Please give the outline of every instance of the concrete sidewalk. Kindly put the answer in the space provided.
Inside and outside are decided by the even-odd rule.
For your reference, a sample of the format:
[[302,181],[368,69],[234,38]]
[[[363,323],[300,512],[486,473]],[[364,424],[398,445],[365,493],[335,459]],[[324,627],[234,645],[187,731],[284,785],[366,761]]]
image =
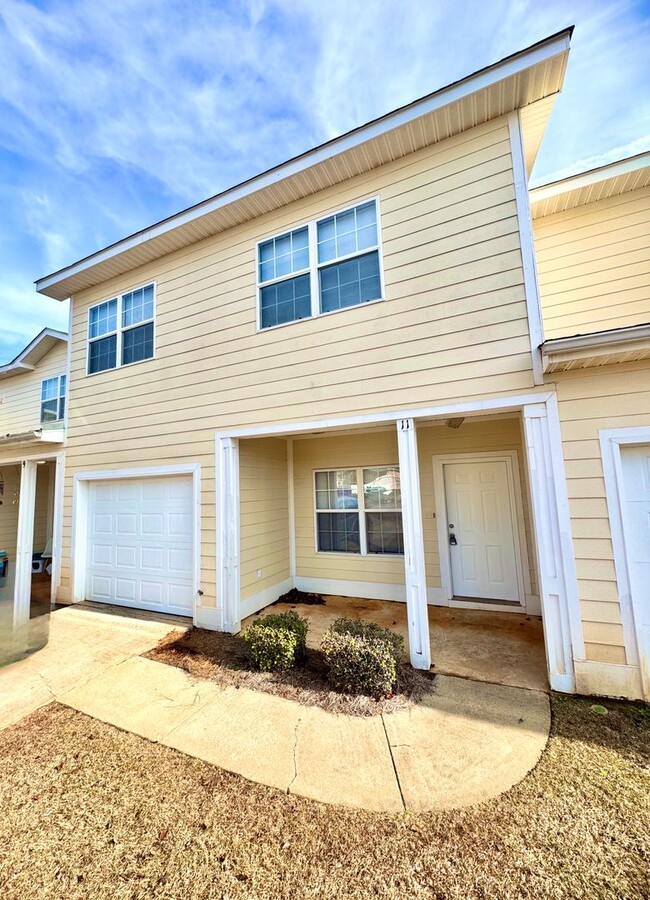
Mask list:
[[0,669],[0,728],[6,727],[57,698],[64,692],[83,684],[109,668],[152,648],[170,631],[183,627],[182,623],[159,622],[154,619],[139,618],[80,604],[59,610],[46,617],[40,617],[49,628],[49,639],[44,647],[31,655]]
[[132,657],[112,666],[69,691],[58,695],[58,701],[100,720],[201,759],[256,782],[319,801],[384,812],[439,810],[468,806],[497,796],[521,780],[536,764],[546,744],[550,726],[549,699],[544,693],[438,675],[435,694],[411,709],[387,715],[365,718],[334,714],[246,688],[221,687],[208,681],[196,681],[181,670],[143,657]]

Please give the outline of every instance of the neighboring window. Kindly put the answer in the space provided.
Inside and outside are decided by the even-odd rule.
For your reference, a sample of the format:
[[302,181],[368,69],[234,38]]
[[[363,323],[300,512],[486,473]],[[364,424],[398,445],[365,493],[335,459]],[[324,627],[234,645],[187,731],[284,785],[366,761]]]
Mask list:
[[377,300],[382,297],[378,238],[377,202],[372,200],[352,208],[310,223],[297,229],[258,244],[258,277],[260,324],[262,329]]
[[379,554],[404,554],[401,506],[400,473],[398,465],[315,472],[315,494],[317,541],[317,549],[322,552],[334,552],[357,553],[362,555]]
[[88,338],[88,374],[91,374],[152,358],[154,354],[154,285],[148,285],[99,304],[89,309]]
[[62,375],[47,379],[42,382],[41,401],[41,423],[46,423],[63,420],[65,416],[66,375]]

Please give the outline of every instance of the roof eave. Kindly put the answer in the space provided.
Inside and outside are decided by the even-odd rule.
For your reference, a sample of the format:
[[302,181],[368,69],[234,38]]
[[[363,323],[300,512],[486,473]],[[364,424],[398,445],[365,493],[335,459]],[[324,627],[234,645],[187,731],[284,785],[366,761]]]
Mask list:
[[58,300],[66,300],[75,290],[75,277],[151,241],[161,238],[210,214],[282,182],[291,177],[323,164],[349,150],[377,139],[398,128],[477,93],[487,90],[505,79],[564,54],[562,72],[563,76],[573,28],[568,28],[536,44],[438,91],[328,142],[177,214],[126,238],[63,269],[37,280],[36,287],[38,292]]

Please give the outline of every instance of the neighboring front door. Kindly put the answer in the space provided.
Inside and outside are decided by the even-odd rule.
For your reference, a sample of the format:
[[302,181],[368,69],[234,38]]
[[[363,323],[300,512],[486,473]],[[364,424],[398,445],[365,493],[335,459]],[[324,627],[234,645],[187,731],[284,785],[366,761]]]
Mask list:
[[453,595],[459,597],[521,602],[517,573],[517,551],[509,473],[506,460],[444,463],[444,477]]
[[[624,495],[622,499],[625,541],[629,566],[629,575],[641,668],[647,683],[650,679],[648,672],[650,665],[650,464],[650,445],[621,447],[621,456],[624,485]],[[646,683],[646,696],[650,697],[650,684]]]

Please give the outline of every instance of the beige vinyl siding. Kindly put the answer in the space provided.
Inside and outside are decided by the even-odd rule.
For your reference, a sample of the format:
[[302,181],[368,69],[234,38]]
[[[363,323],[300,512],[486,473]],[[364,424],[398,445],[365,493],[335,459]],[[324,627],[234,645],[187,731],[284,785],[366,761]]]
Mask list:
[[51,463],[37,466],[37,478],[34,517],[33,544],[34,552],[42,552],[45,548],[51,528],[50,518],[53,512],[50,505],[50,479],[54,477],[54,468]]
[[[406,157],[180,251],[74,297],[73,310],[62,595],[69,589],[72,477],[75,471],[191,461],[202,465],[202,587],[206,606],[215,603],[214,434],[216,430],[370,412],[511,393],[532,386],[531,361],[507,121],[498,120]],[[379,197],[386,300],[256,333],[256,241],[373,196]],[[85,377],[88,306],[117,293],[156,280],[156,359],[121,369]]]
[[650,186],[546,217],[535,219],[533,224],[545,333],[546,339],[642,324],[650,322]]
[[19,465],[0,463],[0,479],[4,484],[4,493],[0,498],[1,502],[0,507],[0,550],[7,552],[9,559],[9,565],[12,570],[16,563],[16,544],[18,519],[21,470]]
[[[404,585],[404,558],[340,553],[321,553],[316,551],[315,526],[314,471],[396,464],[398,460],[396,430],[392,428],[384,430],[375,429],[360,433],[345,433],[293,441],[296,538],[296,576],[398,585]],[[528,566],[533,593],[538,595],[534,545],[531,528],[530,505],[522,446],[520,422],[517,418],[490,417],[479,421],[466,420],[458,430],[442,425],[418,425],[417,429],[427,585],[432,588],[441,586],[438,538],[435,517],[435,503],[432,459],[434,455],[461,454],[479,451],[516,450],[518,455],[528,561],[524,561]]]
[[61,340],[36,366],[34,370],[16,375],[0,380],[0,434],[15,434],[41,428],[40,415],[41,391],[42,380],[65,374],[67,365],[67,344]]
[[288,473],[287,464],[287,442],[282,439],[254,439],[240,441],[240,563],[241,599],[245,600],[263,590],[283,582],[290,577]]
[[650,425],[650,367],[645,363],[629,363],[615,367],[611,366],[596,370],[580,370],[555,376],[557,389],[580,598],[587,658],[594,661],[625,664],[626,658],[614,564],[599,438],[599,430]]

